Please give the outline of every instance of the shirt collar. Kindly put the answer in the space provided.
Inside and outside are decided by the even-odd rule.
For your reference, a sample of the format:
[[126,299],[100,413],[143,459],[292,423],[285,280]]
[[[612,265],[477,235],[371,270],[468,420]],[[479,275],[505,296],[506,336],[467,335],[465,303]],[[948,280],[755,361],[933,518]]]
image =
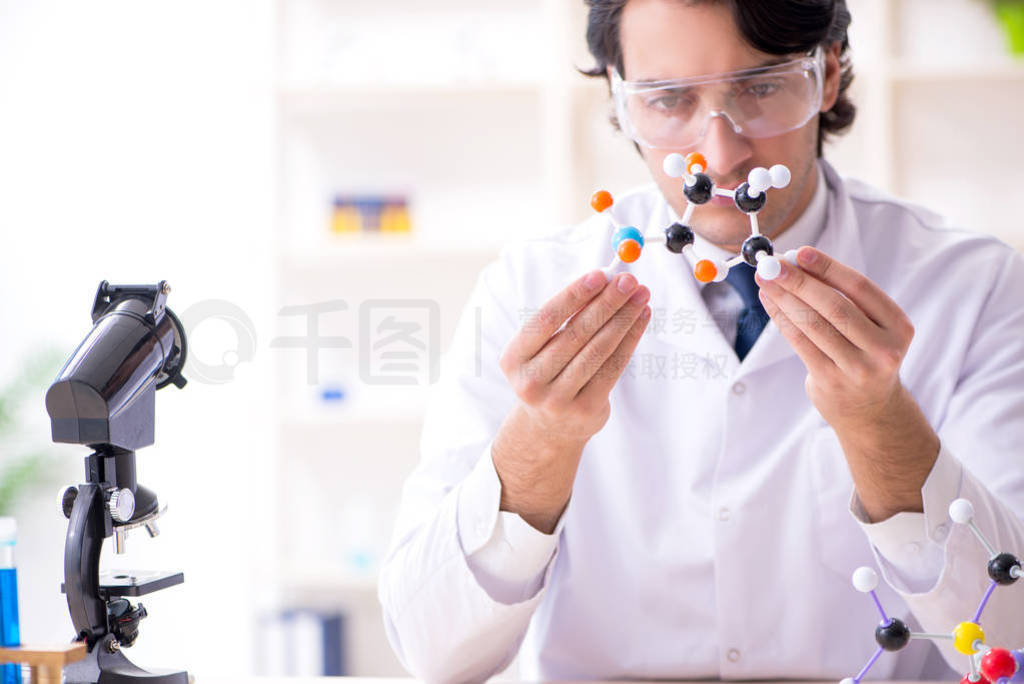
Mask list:
[[[774,252],[779,255],[804,245],[815,245],[824,230],[827,210],[827,191],[826,182],[821,165],[816,163],[815,167],[817,176],[816,187],[813,197],[804,211],[791,226],[782,232],[773,242]],[[695,233],[694,249],[701,258],[707,257],[722,260],[728,260],[736,255],[726,250]],[[680,217],[671,206],[666,203],[671,222],[678,222]]]

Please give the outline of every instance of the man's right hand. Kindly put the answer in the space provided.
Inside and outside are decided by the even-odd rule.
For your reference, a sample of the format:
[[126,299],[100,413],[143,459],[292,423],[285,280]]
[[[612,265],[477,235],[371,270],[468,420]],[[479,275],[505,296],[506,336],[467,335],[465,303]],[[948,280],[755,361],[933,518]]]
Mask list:
[[587,441],[604,426],[610,415],[609,393],[625,368],[650,319],[649,290],[628,273],[617,274],[609,281],[601,271],[593,271],[569,285],[542,306],[523,326],[502,353],[499,365],[520,401],[507,416],[493,442],[491,454],[502,488],[500,509],[515,512],[539,531],[551,533],[568,502],[583,448]]

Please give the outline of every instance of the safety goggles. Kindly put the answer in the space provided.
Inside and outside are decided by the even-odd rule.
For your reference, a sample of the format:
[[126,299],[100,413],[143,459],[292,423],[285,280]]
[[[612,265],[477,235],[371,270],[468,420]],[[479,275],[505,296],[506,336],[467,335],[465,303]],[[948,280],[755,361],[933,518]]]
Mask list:
[[612,72],[611,87],[618,123],[623,132],[642,146],[658,149],[684,149],[697,143],[704,137],[713,118],[720,117],[739,135],[751,138],[771,137],[802,127],[819,111],[821,105],[824,69],[824,53],[819,46],[803,57],[775,65],[676,80],[648,82],[622,80],[616,69]]

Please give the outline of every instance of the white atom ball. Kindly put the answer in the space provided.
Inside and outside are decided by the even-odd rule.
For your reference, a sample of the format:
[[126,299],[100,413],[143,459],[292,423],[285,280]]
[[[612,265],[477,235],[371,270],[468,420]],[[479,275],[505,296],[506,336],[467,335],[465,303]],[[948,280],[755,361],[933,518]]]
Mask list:
[[794,266],[797,266],[797,249],[791,249],[784,253],[783,258]]
[[671,153],[663,160],[663,171],[670,177],[676,178],[684,176],[685,171],[685,160],[684,156],[678,153]]
[[838,684],[855,684],[853,678],[845,678]]
[[954,522],[961,524],[966,524],[972,521],[974,513],[973,506],[969,500],[960,498],[952,502],[949,507],[949,515]]
[[756,167],[749,172],[748,177],[748,183],[753,195],[759,194],[772,186],[772,178],[770,172],[763,167]]
[[785,165],[777,164],[771,167],[769,171],[772,187],[777,188],[784,188],[791,182],[791,174],[789,169]]
[[773,256],[765,256],[758,261],[757,272],[763,279],[770,280],[774,280],[781,273],[781,263],[779,259]]
[[877,574],[874,569],[866,566],[862,566],[853,573],[852,580],[853,585],[857,591],[864,593],[871,592],[877,588],[879,579]]

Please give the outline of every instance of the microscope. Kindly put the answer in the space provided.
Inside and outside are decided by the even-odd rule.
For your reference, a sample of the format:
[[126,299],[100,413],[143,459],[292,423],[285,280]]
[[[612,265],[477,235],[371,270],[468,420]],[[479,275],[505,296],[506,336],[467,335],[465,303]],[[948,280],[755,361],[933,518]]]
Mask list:
[[165,304],[170,287],[165,280],[154,285],[112,285],[104,280],[99,286],[92,309],[93,327],[64,365],[46,393],[45,402],[51,421],[52,441],[86,445],[93,451],[85,459],[85,483],[63,489],[59,505],[69,521],[65,543],[63,591],[66,595],[76,641],[85,641],[89,653],[84,660],[65,666],[65,683],[77,684],[149,682],[153,684],[188,684],[187,672],[154,672],[132,664],[120,649],[134,644],[140,621],[148,615],[141,602],[134,606],[130,600],[184,582],[183,574],[125,571],[99,573],[100,557],[103,540],[113,536],[115,553],[123,553],[128,532],[143,526],[152,538],[159,533],[156,521],[164,512],[154,491],[137,483],[135,450],[154,443],[155,391],[172,384],[182,389],[186,382],[181,374],[187,353],[186,334],[179,320]]

